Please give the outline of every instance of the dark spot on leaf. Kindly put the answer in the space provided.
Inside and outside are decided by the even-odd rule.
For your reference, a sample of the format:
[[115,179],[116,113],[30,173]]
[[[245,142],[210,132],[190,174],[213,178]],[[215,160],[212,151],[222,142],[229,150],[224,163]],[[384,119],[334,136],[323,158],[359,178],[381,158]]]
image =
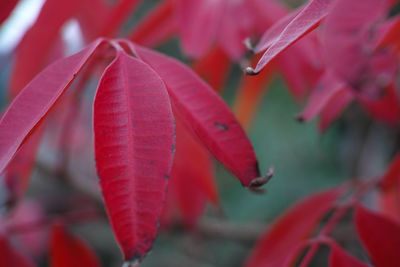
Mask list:
[[136,122],[132,121],[131,126],[134,127],[136,126]]
[[230,130],[228,129],[230,128],[226,125],[218,122],[214,122],[214,125],[218,128],[224,131]]
[[154,161],[150,161],[149,163],[150,165],[154,165]]
[[169,179],[170,176],[167,174],[165,174],[164,177],[165,179]]
[[102,134],[105,135],[107,135],[107,132],[104,130],[102,130]]

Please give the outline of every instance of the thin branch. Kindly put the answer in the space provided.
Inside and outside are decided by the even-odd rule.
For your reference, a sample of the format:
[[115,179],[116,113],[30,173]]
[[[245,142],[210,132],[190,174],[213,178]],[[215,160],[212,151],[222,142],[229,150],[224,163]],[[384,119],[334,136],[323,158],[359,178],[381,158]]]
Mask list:
[[237,224],[224,220],[207,217],[205,217],[198,222],[196,231],[203,236],[211,238],[223,239],[243,243],[253,243],[259,239],[260,235],[266,231],[266,225],[262,223],[257,223]]

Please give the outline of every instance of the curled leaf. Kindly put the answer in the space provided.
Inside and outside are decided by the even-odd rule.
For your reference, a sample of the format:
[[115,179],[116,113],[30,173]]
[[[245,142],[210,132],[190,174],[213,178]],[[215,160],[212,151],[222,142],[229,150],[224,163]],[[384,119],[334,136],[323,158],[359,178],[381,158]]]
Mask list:
[[252,146],[244,131],[224,101],[203,81],[190,69],[178,61],[171,58],[136,45],[132,45],[135,54],[142,60],[151,66],[160,76],[166,84],[169,95],[174,106],[185,124],[196,133],[202,142],[218,160],[222,162],[226,167],[236,175],[244,186],[250,186],[253,180],[260,176],[257,160]]

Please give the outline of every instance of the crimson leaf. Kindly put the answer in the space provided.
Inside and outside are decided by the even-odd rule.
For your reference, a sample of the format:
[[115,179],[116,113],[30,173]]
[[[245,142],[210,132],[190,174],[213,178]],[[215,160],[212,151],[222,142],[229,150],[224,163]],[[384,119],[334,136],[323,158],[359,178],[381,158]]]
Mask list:
[[[255,69],[249,68],[247,70],[249,74],[255,74],[259,72],[274,58],[286,49],[292,45],[303,36],[317,27],[321,21],[328,13],[332,0],[311,0],[299,11],[293,11],[299,13],[295,15],[291,14],[287,15],[294,18],[292,19],[284,18],[280,21],[278,26],[271,27],[272,34],[267,32],[264,38],[262,39],[265,44],[259,44],[258,47],[268,47],[258,63]],[[289,21],[282,31],[279,31],[282,27],[285,21]]]
[[321,192],[313,195],[302,200],[289,209],[286,213],[273,223],[273,224],[259,240],[247,261],[245,266],[250,267],[262,266],[265,267],[281,267],[285,263],[290,252],[296,249],[299,244],[308,236],[316,225],[323,217],[327,212],[333,208],[337,200],[341,194],[341,190],[335,189],[329,191]]
[[368,210],[361,206],[358,206],[355,213],[354,222],[359,236],[371,259],[375,266],[380,267],[392,267],[398,266],[399,261],[400,241],[400,225],[391,220]]
[[58,60],[49,66],[34,78],[21,92],[13,101],[5,112],[0,121],[0,174],[13,157],[21,145],[32,131],[47,114],[64,92],[67,87],[72,83],[89,58],[103,41],[99,39],[80,52],[66,58]]
[[266,182],[262,178],[258,179],[260,175],[257,160],[253,148],[244,131],[224,101],[204,82],[190,69],[178,61],[158,53],[136,45],[132,45],[135,54],[142,60],[148,64],[158,73],[165,83],[170,97],[173,104],[183,121],[187,125],[194,131],[203,143],[212,153],[221,162],[236,175],[244,186],[259,186]]
[[51,249],[50,266],[53,267],[68,267],[72,266],[79,267],[99,267],[100,263],[96,255],[92,249],[87,243],[80,239],[67,232],[63,225],[57,222],[53,227],[50,239],[50,251]]
[[144,63],[119,50],[116,58],[107,68],[103,74],[99,84],[94,103],[94,124],[96,165],[106,207],[114,232],[123,252],[125,260],[134,262],[141,260],[150,249],[157,233],[158,221],[161,214],[173,157],[174,135],[174,129],[172,112],[165,85],[155,72]]

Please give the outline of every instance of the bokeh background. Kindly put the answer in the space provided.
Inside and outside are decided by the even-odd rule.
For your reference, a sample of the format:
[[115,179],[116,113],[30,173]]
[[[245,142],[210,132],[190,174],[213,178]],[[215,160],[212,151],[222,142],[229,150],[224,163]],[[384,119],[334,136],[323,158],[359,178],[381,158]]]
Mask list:
[[[275,176],[266,186],[267,192],[261,195],[255,194],[241,187],[238,181],[216,162],[216,175],[221,206],[218,210],[210,204],[197,229],[188,230],[178,226],[171,229],[161,231],[152,251],[143,263],[143,267],[162,266],[224,266],[228,267],[241,266],[259,236],[271,222],[293,203],[315,191],[333,187],[354,176],[366,176],[371,177],[382,173],[392,149],[398,143],[395,131],[370,120],[360,107],[353,105],[324,133],[319,133],[315,120],[310,123],[299,123],[294,116],[301,111],[305,103],[294,101],[281,77],[277,74],[263,97],[252,126],[248,132],[260,162],[262,173],[266,173],[271,165],[275,167]],[[10,67],[13,62],[12,50],[25,30],[34,19],[43,0],[27,0],[22,2],[11,18],[0,29],[0,111],[6,107],[7,87]],[[69,207],[56,207],[57,199],[72,198],[75,194],[72,187],[42,168],[36,168],[26,197],[46,206],[48,213],[57,215]],[[100,219],[72,225],[70,229],[93,246],[105,266],[121,266],[120,253],[107,221]],[[243,74],[239,65],[235,65],[232,69],[222,96],[228,104],[232,105],[240,78]],[[71,52],[79,50],[81,43],[76,23],[72,22],[64,30]],[[190,61],[182,55],[178,41],[174,39],[156,49],[188,63]],[[146,0],[127,24],[125,29],[130,29],[158,1]],[[48,142],[44,141],[38,161],[51,161],[55,154]],[[87,100],[89,104],[97,83],[95,78],[88,87]],[[348,235],[343,234],[338,237],[344,239],[357,255],[357,247],[352,247],[353,240]],[[323,266],[323,257],[317,257],[313,262],[314,266]],[[56,199],[53,205],[43,204],[50,199]],[[43,266],[47,266],[47,259],[45,255],[41,260]],[[87,161],[94,161],[88,151]],[[81,176],[92,180],[89,174]],[[98,187],[96,180],[92,183],[93,187]],[[95,195],[100,188],[94,188]],[[90,125],[90,114],[87,121]],[[297,6],[302,1],[296,1]],[[93,166],[93,162],[86,163]]]

